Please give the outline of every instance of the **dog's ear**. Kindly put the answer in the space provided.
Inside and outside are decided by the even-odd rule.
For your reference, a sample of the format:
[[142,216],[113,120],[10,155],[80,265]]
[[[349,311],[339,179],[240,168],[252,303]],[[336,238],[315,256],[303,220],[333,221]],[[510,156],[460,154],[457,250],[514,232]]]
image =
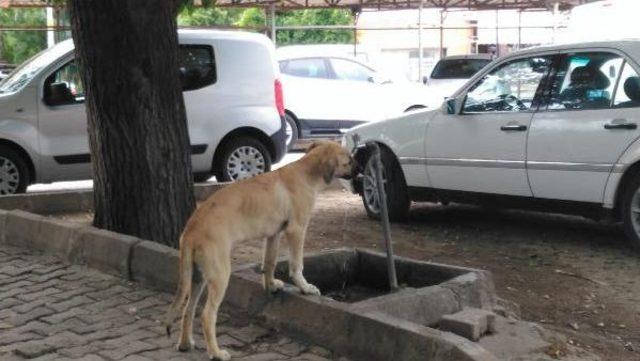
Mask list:
[[337,165],[337,161],[334,157],[323,162],[322,170],[322,174],[325,182],[326,184],[330,184],[334,176]]

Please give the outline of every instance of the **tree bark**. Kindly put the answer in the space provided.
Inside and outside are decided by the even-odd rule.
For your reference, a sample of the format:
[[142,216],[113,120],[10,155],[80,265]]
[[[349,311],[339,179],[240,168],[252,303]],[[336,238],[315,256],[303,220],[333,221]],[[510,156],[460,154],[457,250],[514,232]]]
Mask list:
[[178,47],[176,17],[177,2],[150,0],[68,0],[71,17],[72,33],[76,48],[76,58],[80,65],[86,93],[89,138],[94,180],[95,226],[101,228],[132,235],[176,247],[183,227],[195,206],[190,155],[190,145],[182,92],[178,71]]

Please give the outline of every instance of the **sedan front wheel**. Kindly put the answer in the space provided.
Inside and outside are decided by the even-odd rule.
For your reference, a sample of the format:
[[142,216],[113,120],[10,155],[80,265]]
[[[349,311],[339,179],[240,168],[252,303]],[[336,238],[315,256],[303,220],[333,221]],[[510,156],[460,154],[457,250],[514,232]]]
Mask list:
[[640,250],[640,176],[637,176],[625,186],[622,200],[621,213],[624,230],[627,236],[632,243],[632,246],[638,250]]
[[[387,204],[389,219],[392,221],[400,221],[407,218],[411,202],[409,197],[405,179],[401,168],[394,156],[388,149],[381,148],[381,159],[383,167],[382,177],[387,198]],[[369,155],[364,168],[362,184],[362,198],[365,209],[370,218],[380,219],[380,202],[378,192],[375,169],[375,159]]]

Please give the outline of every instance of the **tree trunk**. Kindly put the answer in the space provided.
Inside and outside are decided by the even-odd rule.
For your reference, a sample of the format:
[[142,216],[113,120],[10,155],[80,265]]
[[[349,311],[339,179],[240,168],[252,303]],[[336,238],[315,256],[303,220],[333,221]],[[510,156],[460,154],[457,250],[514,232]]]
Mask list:
[[178,74],[178,49],[176,15],[177,7],[175,1],[139,0],[68,0],[71,17],[72,32],[85,86],[89,137],[94,179],[95,226],[152,240],[176,247],[182,230],[195,205],[190,155],[190,145],[181,86]]

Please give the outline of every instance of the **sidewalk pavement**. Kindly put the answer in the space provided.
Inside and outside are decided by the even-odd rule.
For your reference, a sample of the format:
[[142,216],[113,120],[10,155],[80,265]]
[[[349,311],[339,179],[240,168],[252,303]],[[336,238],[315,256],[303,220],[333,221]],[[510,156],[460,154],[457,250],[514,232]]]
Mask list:
[[[160,323],[172,299],[172,295],[143,288],[133,283],[80,266],[66,264],[55,258],[23,249],[0,246],[0,360],[67,360],[71,359],[92,360],[207,360],[199,319],[194,324],[196,349],[188,353],[180,353],[173,348],[178,336],[176,329],[171,340],[167,338]],[[218,317],[218,339],[221,346],[229,350],[234,360],[245,361],[298,360],[318,361],[337,359],[329,350],[290,339],[282,333],[264,327],[239,310],[223,306]]]

